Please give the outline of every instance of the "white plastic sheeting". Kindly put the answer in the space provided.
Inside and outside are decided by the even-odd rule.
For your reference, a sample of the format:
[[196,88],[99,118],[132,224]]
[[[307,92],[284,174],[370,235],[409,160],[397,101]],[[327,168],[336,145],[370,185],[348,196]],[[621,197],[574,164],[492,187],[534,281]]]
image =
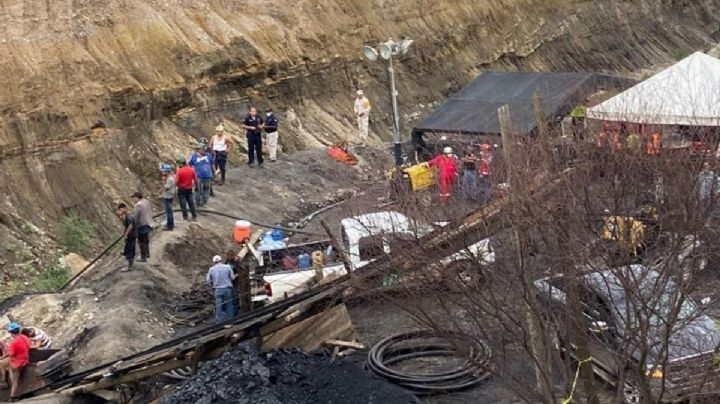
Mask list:
[[629,89],[588,110],[588,118],[600,120],[665,125],[720,126],[720,60],[699,51]]

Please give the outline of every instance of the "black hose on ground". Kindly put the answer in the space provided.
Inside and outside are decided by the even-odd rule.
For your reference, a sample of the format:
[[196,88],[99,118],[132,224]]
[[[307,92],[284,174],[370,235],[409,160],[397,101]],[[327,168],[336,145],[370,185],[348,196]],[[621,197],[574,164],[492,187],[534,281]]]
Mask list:
[[[278,228],[283,231],[314,236],[326,238],[327,235],[299,230],[250,220],[222,212],[204,209],[196,209],[196,212],[215,215],[236,220],[245,220],[258,227],[271,229]],[[65,283],[58,291],[62,292],[104,256],[112,250],[124,237],[122,236],[115,240],[81,270]],[[164,216],[164,212],[153,216],[154,219]],[[24,295],[30,295],[44,293],[48,292],[37,292],[35,293],[29,293]],[[176,213],[182,212],[181,210],[177,209],[173,211]]]
[[416,373],[399,370],[391,366],[408,360],[438,356],[459,357],[459,353],[450,343],[443,341],[438,342],[440,336],[429,330],[421,330],[395,335],[384,339],[377,344],[369,351],[366,366],[375,373],[394,383],[399,385],[419,395],[428,395],[460,391],[476,386],[490,377],[489,366],[491,351],[488,345],[481,341],[477,341],[470,354],[471,358],[467,360],[461,365],[449,370],[435,373]]

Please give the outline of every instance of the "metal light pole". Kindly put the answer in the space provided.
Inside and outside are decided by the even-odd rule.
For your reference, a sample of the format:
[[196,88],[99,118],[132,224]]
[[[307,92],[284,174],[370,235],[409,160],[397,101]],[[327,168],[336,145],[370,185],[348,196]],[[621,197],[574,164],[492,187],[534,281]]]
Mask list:
[[409,39],[403,39],[399,44],[391,39],[386,42],[379,45],[379,51],[372,47],[368,46],[363,47],[363,52],[366,58],[371,61],[376,61],[379,55],[384,59],[388,61],[388,74],[389,78],[391,102],[393,115],[394,127],[393,133],[395,162],[397,166],[402,165],[403,161],[402,154],[402,146],[400,138],[400,126],[399,113],[397,101],[398,92],[396,88],[393,61],[393,56],[402,55],[407,53],[413,40]]

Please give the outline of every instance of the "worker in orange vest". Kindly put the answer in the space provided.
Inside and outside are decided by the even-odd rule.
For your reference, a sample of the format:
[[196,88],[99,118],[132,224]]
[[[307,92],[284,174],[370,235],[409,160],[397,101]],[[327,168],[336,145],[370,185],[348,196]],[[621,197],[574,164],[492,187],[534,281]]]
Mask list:
[[602,149],[608,146],[608,134],[610,130],[610,128],[608,124],[604,124],[603,127],[603,131],[597,134],[596,139],[596,144],[598,148]]
[[614,132],[611,137],[611,147],[612,151],[617,152],[619,152],[622,148],[622,144],[623,140],[621,136],[620,132]]
[[661,134],[658,132],[654,132],[648,140],[646,146],[647,154],[652,156],[655,155],[659,155],[662,145]]
[[426,167],[438,167],[438,182],[440,197],[440,202],[443,204],[447,202],[451,195],[454,182],[455,182],[458,176],[458,172],[457,167],[458,161],[453,154],[453,151],[451,147],[445,147],[443,150],[443,154],[437,156],[429,162],[425,163]]

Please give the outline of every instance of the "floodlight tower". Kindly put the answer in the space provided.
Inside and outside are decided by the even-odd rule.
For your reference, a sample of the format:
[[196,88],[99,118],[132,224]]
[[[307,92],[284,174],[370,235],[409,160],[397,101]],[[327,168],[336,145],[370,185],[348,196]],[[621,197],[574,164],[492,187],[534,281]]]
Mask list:
[[388,61],[388,69],[391,99],[394,123],[394,152],[396,165],[400,165],[403,163],[402,154],[402,148],[400,138],[400,125],[398,108],[397,103],[397,97],[398,93],[396,89],[393,62],[393,57],[407,54],[414,40],[406,38],[398,43],[391,38],[389,40],[379,45],[379,50],[370,46],[364,46],[362,50],[365,57],[371,61],[376,61],[379,55],[383,59]]

